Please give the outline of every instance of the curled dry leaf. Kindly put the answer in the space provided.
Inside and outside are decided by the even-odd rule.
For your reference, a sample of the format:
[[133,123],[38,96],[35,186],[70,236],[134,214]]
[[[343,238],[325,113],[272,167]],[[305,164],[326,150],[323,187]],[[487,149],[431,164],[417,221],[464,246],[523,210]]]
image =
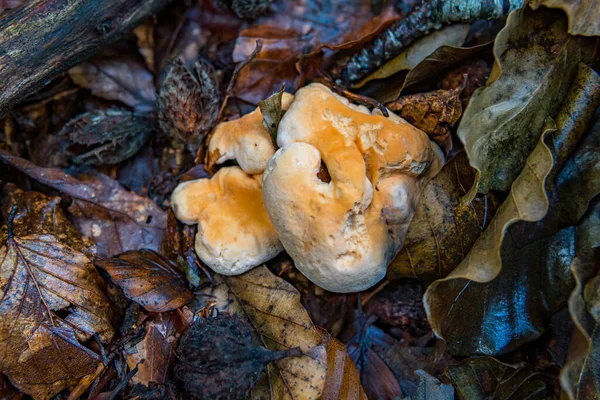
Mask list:
[[213,74],[206,64],[199,62],[195,64],[196,76],[188,70],[181,59],[175,58],[166,66],[160,86],[158,97],[159,123],[161,129],[169,138],[174,148],[188,148],[194,155],[202,140],[207,130],[211,129],[217,118],[219,107],[219,96],[217,84],[213,78]]
[[533,367],[523,363],[514,365],[503,363],[491,357],[477,357],[464,360],[457,364],[450,366],[445,375],[452,383],[456,390],[457,400],[485,400],[489,399],[500,400],[520,399],[539,400],[547,399],[546,385],[537,371]]
[[458,46],[462,45],[469,31],[470,24],[454,24],[446,26],[439,30],[437,30],[417,41],[407,49],[397,56],[386,63],[374,72],[353,86],[358,88],[373,80],[386,78],[398,72],[405,70],[412,70],[435,51],[442,46]]
[[176,270],[175,264],[154,251],[142,249],[142,250],[125,252],[111,259],[98,260],[94,263],[106,271],[123,291],[126,297],[136,302],[150,312],[164,312],[176,309],[186,304],[192,298],[192,293],[188,290],[186,282]]
[[[4,215],[8,223],[0,233],[0,370],[7,375],[13,384],[36,399],[48,399],[64,389],[76,383],[82,376],[94,372],[99,356],[81,344],[95,334],[106,342],[110,341],[114,333],[111,323],[111,305],[104,292],[102,282],[88,257],[59,240],[60,235],[74,231],[63,229],[58,232],[59,236],[48,233],[39,233],[32,229],[36,224],[21,224],[27,217],[28,209],[19,210],[14,205],[10,215]],[[50,199],[49,207],[64,223],[68,223],[55,202]],[[47,221],[41,223],[45,230],[52,230],[52,223]],[[36,216],[37,211],[33,211],[32,217]],[[40,202],[44,200],[40,194]]]
[[534,0],[529,3],[532,9],[536,9],[541,6],[560,9],[564,11],[567,15],[569,24],[569,28],[568,32],[572,35],[595,36],[600,36],[600,5],[597,0]]
[[154,130],[154,121],[146,116],[121,109],[107,109],[94,111],[77,116],[66,124],[59,134],[68,137],[75,148],[84,146],[83,150],[74,153],[68,150],[73,156],[72,161],[77,164],[89,165],[104,164],[117,164],[129,158],[138,152],[151,136]]
[[336,352],[335,357],[346,359],[340,352],[342,349],[324,338],[322,331],[315,327],[300,302],[300,294],[294,287],[280,278],[275,276],[263,265],[242,275],[233,277],[217,277],[218,285],[210,294],[217,297],[219,309],[246,318],[264,346],[271,350],[284,350],[299,346],[304,356],[284,359],[269,364],[252,393],[252,398],[261,399],[317,399],[324,393],[335,393],[346,390],[358,400],[361,391],[353,389],[353,369],[345,360],[344,373],[340,374],[339,367],[328,369],[328,345]]
[[155,108],[156,96],[152,74],[147,70],[143,64],[135,58],[130,56],[93,59],[77,65],[69,70],[69,76],[79,86],[91,90],[94,95],[109,100],[117,100],[133,108],[137,111],[150,111]]
[[526,7],[513,11],[508,17],[506,27],[496,36],[494,51],[497,61],[492,71],[487,87],[476,91],[470,101],[458,129],[458,135],[465,146],[471,165],[479,171],[478,189],[481,194],[491,190],[509,191],[510,186],[525,165],[525,161],[538,142],[544,121],[548,115],[555,116],[567,93],[577,72],[579,62],[589,60],[594,48],[592,39],[571,36],[567,33],[565,17],[561,12],[544,8],[534,11]]
[[477,239],[482,233],[495,213],[495,202],[490,195],[481,195],[469,203],[460,200],[465,196],[475,177],[475,171],[469,166],[466,152],[461,152],[446,163],[438,175],[426,186],[402,248],[388,269],[388,278],[415,277],[429,281],[442,278],[452,271],[465,257]]
[[448,153],[452,146],[452,140],[450,130],[460,118],[462,114],[462,106],[460,96],[466,85],[466,75],[462,85],[456,88],[448,90],[441,89],[433,92],[409,95],[400,98],[392,102],[386,104],[386,107],[395,112],[409,122],[429,135],[429,137],[437,143]]

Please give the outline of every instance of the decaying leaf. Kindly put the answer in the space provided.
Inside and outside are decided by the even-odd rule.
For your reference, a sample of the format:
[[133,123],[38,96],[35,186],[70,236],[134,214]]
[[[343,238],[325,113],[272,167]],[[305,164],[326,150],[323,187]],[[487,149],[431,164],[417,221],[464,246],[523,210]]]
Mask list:
[[356,88],[360,88],[368,82],[373,80],[386,78],[402,70],[411,70],[418,65],[435,51],[442,46],[461,46],[468,34],[470,25],[466,24],[455,24],[446,26],[439,30],[437,30],[417,41],[407,49],[397,56],[386,63],[374,72],[353,86]]
[[179,362],[175,369],[176,378],[181,381],[188,397],[195,399],[246,398],[256,383],[266,364],[277,361],[290,360],[299,357],[302,353],[298,347],[281,350],[271,350],[261,346],[253,332],[252,328],[246,320],[235,315],[220,314],[198,319],[182,338],[177,351]]
[[186,304],[192,298],[192,293],[188,290],[186,282],[176,270],[174,263],[153,251],[142,249],[143,250],[125,252],[111,259],[95,260],[96,265],[107,271],[110,276],[123,290],[126,296],[151,312],[164,312],[176,309]]
[[[104,292],[102,281],[88,258],[82,253],[59,241],[59,236],[73,231],[62,229],[57,237],[50,233],[39,233],[34,230],[35,223],[23,224],[28,214],[28,209],[19,210],[15,205],[5,217],[7,224],[0,232],[0,371],[6,374],[13,384],[36,399],[48,399],[78,381],[81,377],[94,371],[100,356],[81,344],[95,334],[107,343],[114,333],[111,323],[111,305]],[[50,201],[53,215],[58,215],[64,223],[68,223],[55,202],[53,208]],[[52,230],[52,224],[48,221],[40,223],[47,230]]]
[[557,8],[563,10],[567,15],[569,24],[569,28],[568,32],[572,35],[595,36],[600,35],[600,5],[597,0],[532,0],[529,4],[534,10],[541,6],[552,8]]
[[490,195],[479,196],[470,203],[461,201],[474,180],[475,172],[469,165],[465,152],[461,152],[446,163],[438,175],[426,186],[402,248],[388,269],[388,278],[415,277],[426,280],[442,279],[449,273],[464,259],[476,240],[482,233],[493,216],[495,209],[495,202]]
[[166,228],[166,213],[162,210],[150,199],[126,190],[117,182],[98,172],[90,172],[75,178],[58,169],[39,167],[31,162],[0,150],[0,160],[21,171],[32,178],[71,197],[72,201],[68,210],[73,215],[75,225],[83,236],[94,239],[97,246],[97,254],[105,258],[130,250],[145,248],[157,250],[162,246]]
[[418,128],[428,134],[430,138],[440,145],[448,153],[452,146],[452,139],[450,133],[450,129],[460,118],[462,114],[462,107],[460,96],[465,87],[467,78],[466,75],[462,85],[454,89],[447,90],[441,89],[433,92],[404,96],[392,102],[386,104],[387,107]]
[[276,143],[277,133],[278,126],[283,114],[282,109],[282,97],[285,89],[285,85],[283,85],[278,92],[275,93],[264,100],[262,100],[258,103],[263,119],[263,125],[268,131],[273,139],[273,142]]
[[534,368],[525,364],[512,365],[503,363],[491,357],[480,357],[478,358],[470,358],[449,367],[446,376],[452,383],[456,390],[457,400],[502,400],[517,399],[540,400],[547,399],[546,385]]
[[89,165],[104,164],[117,164],[129,158],[138,152],[151,136],[154,130],[154,121],[146,116],[121,109],[110,109],[106,110],[100,110],[79,115],[65,125],[59,134],[68,137],[75,146],[84,148],[69,151],[73,157],[72,161],[77,164]]
[[77,65],[69,70],[69,75],[76,84],[86,89],[91,90],[94,95],[109,100],[118,100],[140,112],[149,111],[155,109],[156,95],[152,74],[136,58],[128,56],[93,59]]
[[485,194],[490,190],[508,191],[510,186],[525,165],[525,161],[539,140],[542,127],[547,116],[555,116],[575,78],[579,62],[588,60],[594,50],[593,41],[587,38],[567,35],[566,19],[560,11],[543,8],[534,11],[526,7],[512,12],[508,17],[506,26],[497,36],[494,46],[494,53],[497,59],[486,88],[482,88],[475,92],[464,114],[458,129],[458,135],[465,146],[471,165],[479,170],[478,191]]
[[300,357],[282,359],[268,365],[267,370],[261,377],[256,387],[252,392],[252,398],[261,399],[291,399],[295,398],[318,399],[323,392],[328,373],[326,347],[319,331],[313,324],[300,302],[300,294],[288,283],[275,276],[264,265],[242,275],[229,277],[215,277],[219,285],[209,293],[216,298],[220,309],[248,320],[264,346],[271,350],[285,350],[299,346],[304,355]]
[[195,64],[196,75],[189,71],[181,59],[175,58],[166,66],[160,86],[158,97],[159,123],[161,129],[169,138],[174,148],[187,148],[195,154],[207,130],[211,129],[217,118],[219,107],[219,96],[217,84],[214,80],[210,70],[206,64],[199,62]]

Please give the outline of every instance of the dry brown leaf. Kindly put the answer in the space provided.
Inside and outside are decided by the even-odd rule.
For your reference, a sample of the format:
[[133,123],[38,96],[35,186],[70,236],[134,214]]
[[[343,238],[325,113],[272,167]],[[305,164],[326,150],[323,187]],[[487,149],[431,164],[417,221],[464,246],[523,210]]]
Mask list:
[[148,19],[143,23],[137,26],[133,31],[134,35],[136,36],[139,53],[143,56],[145,62],[148,69],[153,72],[155,71],[154,44],[154,22],[152,19]]
[[[21,224],[27,217],[27,209],[19,210],[14,206],[10,216],[5,216],[8,224],[0,233],[0,371],[6,374],[14,385],[37,399],[47,399],[77,382],[81,377],[94,371],[99,360],[99,356],[81,344],[95,334],[106,342],[110,341],[114,333],[111,323],[111,305],[104,293],[102,281],[88,258],[82,253],[59,241],[56,235],[38,232]],[[62,213],[55,202],[54,216]],[[69,231],[64,229],[59,232],[59,236]],[[62,214],[61,220],[68,223]],[[52,225],[45,223],[46,229]]]
[[130,56],[121,56],[123,57],[93,59],[77,65],[69,70],[69,75],[74,82],[81,87],[91,90],[94,95],[109,100],[118,100],[138,111],[150,111],[155,108],[156,96],[153,75],[146,69],[144,65],[135,58]]
[[169,364],[173,356],[173,348],[154,321],[151,321],[144,324],[145,336],[140,342],[135,345],[135,353],[128,354],[127,359],[127,364],[132,371],[137,365],[138,371],[132,378],[132,384],[139,383],[148,386],[153,382],[163,385],[167,376]]
[[367,400],[366,395],[361,385],[360,378],[360,374],[356,366],[350,357],[346,348],[340,341],[330,335],[325,330],[320,330],[323,340],[327,347],[327,355],[328,369],[324,389],[321,395],[320,399],[325,400],[335,400],[340,399],[355,400]]
[[192,294],[189,290],[185,281],[177,271],[174,263],[155,252],[150,250],[143,249],[138,251],[129,251],[111,259],[97,260],[95,264],[104,269],[124,292],[125,296],[139,304],[149,312],[164,312],[176,309],[186,304],[191,299]]
[[269,364],[252,393],[252,399],[317,399],[322,394],[327,376],[327,360],[326,347],[319,331],[313,324],[300,302],[300,294],[293,286],[272,274],[264,265],[239,276],[225,277],[219,276],[215,278],[218,284],[210,293],[218,302],[219,309],[246,318],[260,338],[263,345],[271,350],[285,350],[299,346],[304,353],[302,357],[287,358]]
[[433,92],[415,94],[404,96],[392,102],[386,104],[387,107],[426,133],[448,153],[452,146],[452,139],[450,133],[450,129],[460,118],[462,114],[462,106],[460,96],[466,85],[466,76],[462,85],[456,88],[448,90],[441,89]]
[[460,152],[445,164],[440,172],[425,188],[414,218],[409,228],[403,247],[392,262],[388,270],[388,279],[395,279],[406,277],[417,277],[428,281],[445,277],[464,259],[476,240],[482,233],[494,214],[495,204],[490,195],[479,196],[472,202],[467,204],[461,200],[472,183],[475,176],[475,170],[470,167],[465,152]]

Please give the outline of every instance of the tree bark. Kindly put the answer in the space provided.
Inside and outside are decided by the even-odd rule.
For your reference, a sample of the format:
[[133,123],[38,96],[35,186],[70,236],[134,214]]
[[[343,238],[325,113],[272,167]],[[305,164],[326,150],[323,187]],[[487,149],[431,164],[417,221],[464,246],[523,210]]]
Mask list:
[[7,12],[0,16],[0,117],[13,106],[30,94],[40,89],[58,75],[77,63],[92,55],[103,47],[117,40],[147,17],[155,13],[170,0],[33,0],[21,8]]

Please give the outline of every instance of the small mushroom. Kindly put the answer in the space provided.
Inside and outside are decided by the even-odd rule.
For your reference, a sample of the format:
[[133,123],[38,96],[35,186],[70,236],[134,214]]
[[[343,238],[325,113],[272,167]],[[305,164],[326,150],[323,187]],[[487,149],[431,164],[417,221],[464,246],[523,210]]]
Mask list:
[[[269,132],[265,129],[262,123],[263,117],[259,108],[236,120],[220,123],[215,129],[208,145],[206,168],[212,171],[217,164],[222,164],[229,160],[236,160],[239,166],[248,173],[253,174],[263,173],[268,161],[275,152],[275,148]],[[284,93],[282,97],[282,109],[286,110],[294,99],[290,93]]]
[[[367,289],[383,278],[389,264],[402,245],[408,227],[416,209],[423,187],[440,169],[443,163],[443,154],[437,145],[429,140],[426,134],[392,113],[389,118],[383,117],[378,110],[371,112],[365,107],[352,104],[320,84],[311,84],[298,91],[292,104],[280,122],[277,141],[280,148],[271,159],[263,175],[263,193],[265,205],[284,248],[294,260],[297,268],[309,279],[325,289],[335,292],[353,292]],[[322,181],[318,175],[324,166],[331,180]]]
[[[240,274],[274,257],[283,249],[264,206],[262,194],[262,173],[269,159],[276,152],[271,137],[262,122],[262,115],[258,107],[256,110],[236,120],[221,123],[216,128],[208,144],[207,164],[209,170],[229,160],[236,161],[239,166],[221,167],[211,179],[200,179],[181,183],[172,193],[172,207],[177,218],[187,224],[198,224],[198,232],[196,236],[195,249],[200,259],[216,272],[225,275],[233,275]],[[288,108],[293,96],[284,94],[282,108]]]
[[221,168],[211,179],[200,179],[181,183],[172,193],[172,207],[177,218],[185,224],[199,224],[195,242],[195,249],[200,259],[216,272],[225,275],[233,275],[240,274],[274,257],[283,250],[264,206],[261,190],[262,175],[249,175],[237,166]]

